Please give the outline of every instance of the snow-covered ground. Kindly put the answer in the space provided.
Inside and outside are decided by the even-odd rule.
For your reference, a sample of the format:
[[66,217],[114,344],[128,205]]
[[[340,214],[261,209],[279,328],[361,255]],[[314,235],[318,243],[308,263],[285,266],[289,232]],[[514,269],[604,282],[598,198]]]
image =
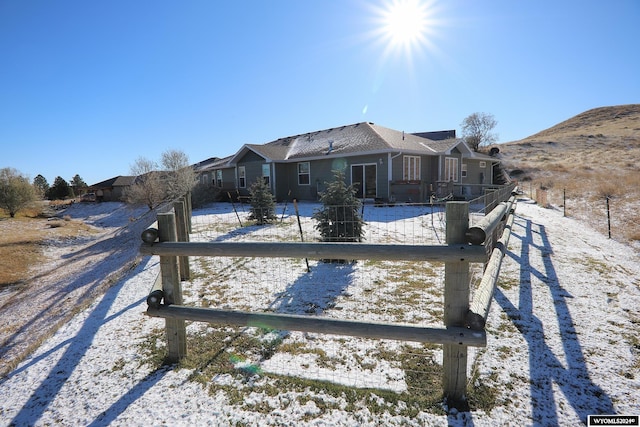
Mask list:
[[[164,326],[164,321],[145,316],[146,296],[160,269],[157,257],[143,257],[136,267],[62,327],[0,382],[0,425],[125,425],[364,425],[579,425],[590,414],[640,414],[640,265],[637,252],[552,209],[543,209],[523,198],[517,205],[517,216],[487,326],[488,347],[470,351],[470,378],[498,392],[497,403],[490,412],[480,410],[442,415],[426,408],[413,414],[382,404],[375,411],[365,404],[349,406],[344,395],[332,395],[317,389],[283,389],[275,393],[263,386],[275,375],[288,375],[373,390],[371,399],[376,399],[376,389],[402,393],[410,382],[404,369],[392,358],[374,358],[386,351],[408,351],[392,341],[379,344],[353,338],[275,332],[281,343],[270,356],[254,361],[229,353],[235,370],[252,373],[241,378],[224,372],[211,378],[206,385],[193,380],[196,370],[151,367],[141,347]],[[351,318],[440,325],[441,295],[442,265],[409,273],[393,263],[322,264],[310,259],[311,272],[307,274],[303,260],[287,260],[282,264],[253,260],[221,259],[214,262],[195,257],[192,261],[193,280],[184,285],[186,303]],[[441,212],[424,208],[399,206],[392,208],[366,208],[368,242],[436,243],[444,237]],[[284,238],[285,228],[236,227],[236,214],[226,206],[195,212],[192,240],[228,240]],[[190,334],[205,333],[213,328],[191,323]],[[419,294],[409,285],[419,279],[425,291]],[[239,402],[223,386],[241,389]],[[301,215],[308,217],[314,205],[301,205]],[[312,233],[312,222],[302,222],[306,233]],[[429,350],[434,357],[442,357],[438,349]],[[411,304],[401,297],[408,293]]]
[[[56,325],[66,322],[73,314],[101,295],[128,270],[134,265],[138,251],[141,231],[155,220],[155,213],[145,208],[131,208],[121,203],[83,204],[74,205],[58,215],[74,220],[82,220],[92,228],[92,233],[81,237],[58,238],[50,237],[43,246],[43,254],[48,261],[34,266],[31,279],[17,285],[3,288],[0,294],[0,311],[2,315],[2,324],[0,328],[0,376],[6,374],[13,365],[13,361],[20,358],[31,348],[49,335]],[[53,236],[46,221],[35,222],[35,226],[41,226],[44,236]],[[10,267],[9,260],[3,260],[3,267]]]

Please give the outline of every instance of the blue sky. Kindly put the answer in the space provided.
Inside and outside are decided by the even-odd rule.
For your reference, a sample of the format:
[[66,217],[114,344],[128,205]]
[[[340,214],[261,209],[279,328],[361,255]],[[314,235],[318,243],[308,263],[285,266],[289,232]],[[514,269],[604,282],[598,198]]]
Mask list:
[[32,178],[41,173],[52,185],[56,175],[68,180],[78,173],[89,185],[119,175],[129,175],[130,167],[139,156],[157,160],[166,149],[184,150],[192,162],[233,154],[245,143],[261,144],[282,137],[364,121],[407,132],[459,129],[463,119],[476,111],[495,115],[500,143],[524,138],[591,108],[640,102],[640,0],[535,0],[432,0],[421,3],[421,35],[418,41],[406,46],[391,42],[387,24],[393,6],[409,0],[333,0],[141,1],[0,0],[0,167],[13,167]]

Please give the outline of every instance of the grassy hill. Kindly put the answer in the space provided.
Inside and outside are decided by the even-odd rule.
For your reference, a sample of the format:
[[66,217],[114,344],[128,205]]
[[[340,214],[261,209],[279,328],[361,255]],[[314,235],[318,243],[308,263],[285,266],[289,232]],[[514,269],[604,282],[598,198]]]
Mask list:
[[519,141],[499,145],[501,160],[512,178],[521,182],[526,192],[542,188],[549,190],[549,202],[556,207],[563,207],[565,193],[567,214],[587,221],[600,231],[606,231],[606,197],[609,196],[615,231],[614,238],[640,243],[640,146],[640,103],[592,109]]

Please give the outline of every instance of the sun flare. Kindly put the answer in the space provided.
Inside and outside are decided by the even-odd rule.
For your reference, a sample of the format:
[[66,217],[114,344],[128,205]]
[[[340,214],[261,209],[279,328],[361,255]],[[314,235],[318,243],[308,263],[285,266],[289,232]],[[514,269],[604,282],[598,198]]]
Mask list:
[[420,49],[429,43],[428,36],[433,29],[433,19],[429,1],[427,0],[392,0],[386,7],[379,9],[377,14],[380,23],[379,32],[380,36],[386,43],[388,49],[394,50],[399,49],[406,53],[410,54],[414,51]]
[[395,3],[389,10],[386,19],[386,26],[384,30],[389,34],[393,42],[400,44],[409,44],[413,43],[420,38],[425,22],[425,18],[424,13],[419,4],[415,1],[406,1]]

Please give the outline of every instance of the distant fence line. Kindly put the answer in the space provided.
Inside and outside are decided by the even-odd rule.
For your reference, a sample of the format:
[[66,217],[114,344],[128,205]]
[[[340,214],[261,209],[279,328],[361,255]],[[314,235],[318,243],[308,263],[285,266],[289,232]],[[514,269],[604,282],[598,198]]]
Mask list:
[[[598,229],[612,238],[612,227],[626,230],[625,222],[633,220],[625,215],[615,217],[612,213],[612,206],[615,202],[615,198],[608,194],[593,194],[586,198],[581,194],[570,193],[564,188],[551,189],[538,187],[534,187],[532,183],[528,189],[530,197],[540,206],[546,208],[556,207],[562,210],[563,216],[574,217],[587,220]],[[628,237],[636,238],[640,236],[640,234]]]
[[[516,203],[515,186],[511,185],[483,195],[481,200],[447,202],[445,210],[446,222],[445,245],[413,245],[350,243],[291,242],[188,242],[191,216],[189,201],[181,200],[174,203],[172,211],[158,214],[158,229],[147,229],[142,235],[141,255],[159,255],[161,274],[149,293],[147,315],[166,319],[167,359],[176,362],[187,354],[185,320],[240,326],[262,326],[276,329],[355,336],[368,338],[443,344],[443,393],[450,403],[466,401],[467,373],[467,346],[486,347],[485,325],[503,257],[508,243]],[[239,311],[183,306],[182,281],[189,277],[189,256],[228,257],[271,257],[320,259],[333,258],[376,260],[415,260],[444,262],[444,327],[434,328],[384,322],[367,322],[295,315]],[[485,263],[485,273],[473,299],[470,298],[470,263]],[[481,203],[487,214],[470,227],[470,205]]]

